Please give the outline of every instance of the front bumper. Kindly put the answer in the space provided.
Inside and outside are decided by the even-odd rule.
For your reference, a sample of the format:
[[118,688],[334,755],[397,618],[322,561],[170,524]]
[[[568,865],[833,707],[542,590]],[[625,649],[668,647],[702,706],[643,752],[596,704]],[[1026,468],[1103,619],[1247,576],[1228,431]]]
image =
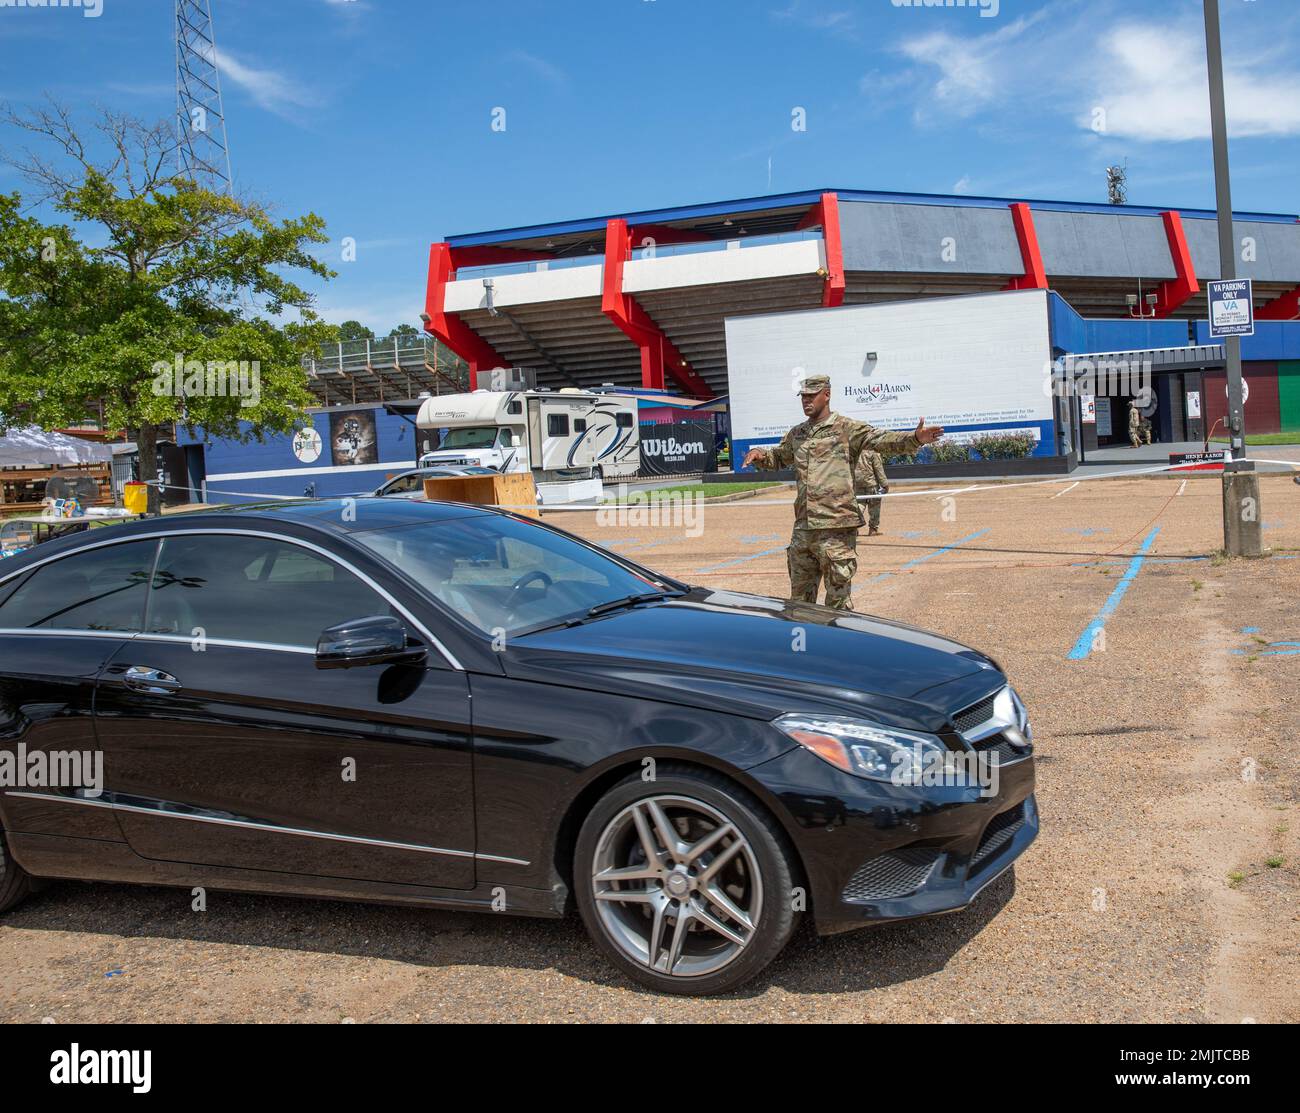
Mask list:
[[960,911],[1014,862],[1038,834],[1039,820],[1034,794],[1034,762],[1032,756],[1000,768],[997,793],[986,797],[975,787],[917,788],[870,781],[840,772],[800,747],[749,771],[782,802],[809,882],[812,910],[819,933],[829,934],[875,923]]

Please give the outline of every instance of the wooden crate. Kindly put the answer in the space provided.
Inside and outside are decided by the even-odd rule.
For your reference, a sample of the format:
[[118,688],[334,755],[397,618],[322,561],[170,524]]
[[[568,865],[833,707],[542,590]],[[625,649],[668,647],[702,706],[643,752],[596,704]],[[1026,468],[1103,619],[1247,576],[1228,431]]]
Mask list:
[[540,519],[536,488],[532,475],[528,473],[431,477],[423,480],[426,499],[502,506],[510,509],[515,513]]

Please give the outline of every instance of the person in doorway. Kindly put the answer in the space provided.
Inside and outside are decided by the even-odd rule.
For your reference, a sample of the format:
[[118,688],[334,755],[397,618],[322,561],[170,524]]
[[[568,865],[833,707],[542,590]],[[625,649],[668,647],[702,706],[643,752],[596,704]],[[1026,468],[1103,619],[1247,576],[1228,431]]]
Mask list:
[[869,528],[869,536],[880,535],[881,498],[878,496],[888,493],[887,477],[884,468],[882,455],[873,449],[867,449],[859,456],[854,470],[855,490],[858,495],[877,496],[866,498]]
[[795,519],[787,557],[792,600],[815,603],[821,581],[826,583],[825,605],[850,611],[852,580],[857,568],[856,544],[863,517],[854,492],[853,464],[868,447],[893,454],[910,454],[942,437],[943,427],[926,427],[923,417],[911,433],[885,431],[830,411],[830,381],[827,375],[812,375],[800,383],[800,401],[807,420],[791,429],[776,447],[750,449],[742,464],[768,470],[793,467],[796,481]]
[[1129,403],[1129,434],[1131,445],[1135,449],[1140,447],[1144,440],[1147,445],[1152,444],[1152,429],[1150,421],[1143,416],[1140,410],[1136,399],[1131,399]]

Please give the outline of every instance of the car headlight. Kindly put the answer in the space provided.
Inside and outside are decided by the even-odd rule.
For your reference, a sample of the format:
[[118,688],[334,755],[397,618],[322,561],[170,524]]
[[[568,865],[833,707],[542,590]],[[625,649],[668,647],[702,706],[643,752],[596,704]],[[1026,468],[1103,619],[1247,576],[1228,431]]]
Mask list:
[[948,749],[934,736],[900,730],[863,720],[842,717],[789,714],[775,720],[773,725],[818,757],[845,772],[870,779],[900,784],[918,784],[925,766],[946,760]]

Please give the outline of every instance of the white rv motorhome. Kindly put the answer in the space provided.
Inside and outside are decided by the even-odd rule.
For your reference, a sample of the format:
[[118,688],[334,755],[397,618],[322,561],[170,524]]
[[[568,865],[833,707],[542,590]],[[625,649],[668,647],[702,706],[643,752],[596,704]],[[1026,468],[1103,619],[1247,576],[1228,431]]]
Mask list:
[[565,389],[499,391],[477,390],[470,393],[429,397],[421,406],[416,420],[419,429],[446,430],[438,449],[420,456],[421,466],[486,466],[502,472],[532,472],[543,503],[580,501],[602,497],[602,480],[634,475],[641,467],[637,402],[634,396]]

